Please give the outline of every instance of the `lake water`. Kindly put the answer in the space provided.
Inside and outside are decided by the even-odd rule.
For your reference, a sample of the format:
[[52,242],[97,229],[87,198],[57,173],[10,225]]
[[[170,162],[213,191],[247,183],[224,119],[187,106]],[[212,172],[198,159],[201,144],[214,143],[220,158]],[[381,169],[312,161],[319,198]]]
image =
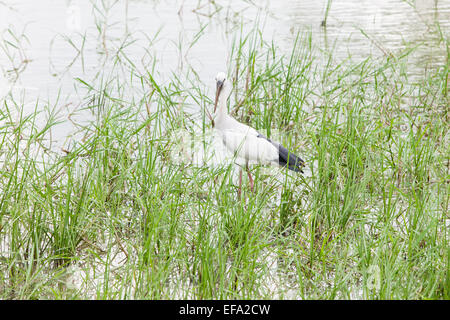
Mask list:
[[[31,109],[35,107],[37,98],[41,101],[56,101],[58,95],[68,110],[82,99],[83,92],[79,91],[75,78],[90,80],[104,67],[101,62],[105,56],[122,45],[127,57],[144,70],[146,65],[155,62],[159,80],[168,81],[175,75],[184,74],[188,66],[198,74],[201,82],[205,84],[209,95],[213,96],[214,76],[219,71],[226,71],[233,40],[239,33],[242,26],[244,35],[257,25],[266,41],[273,41],[285,53],[290,52],[297,32],[311,31],[314,44],[325,51],[333,50],[335,59],[349,59],[357,61],[371,55],[376,57],[398,52],[405,48],[419,45],[418,49],[408,58],[412,75],[419,78],[427,71],[438,68],[447,61],[447,49],[444,43],[439,42],[439,30],[448,39],[450,28],[450,0],[418,0],[414,1],[388,0],[346,0],[332,1],[328,13],[326,28],[322,27],[327,1],[301,0],[258,1],[240,0],[229,1],[183,0],[176,1],[146,0],[112,1],[62,0],[5,0],[0,2],[0,39],[2,46],[0,53],[0,88],[3,95],[12,90]],[[125,46],[122,39],[127,39],[131,44]],[[13,72],[14,68],[19,69],[21,73]],[[60,130],[59,136],[68,130]],[[15,45],[10,47],[7,41]]]

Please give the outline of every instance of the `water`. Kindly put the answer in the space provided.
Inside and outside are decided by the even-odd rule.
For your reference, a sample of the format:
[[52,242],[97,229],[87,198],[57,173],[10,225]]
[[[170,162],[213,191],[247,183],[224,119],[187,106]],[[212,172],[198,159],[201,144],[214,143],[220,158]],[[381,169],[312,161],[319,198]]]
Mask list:
[[[418,49],[408,59],[410,75],[420,79],[425,73],[438,68],[446,62],[447,52],[444,43],[439,42],[439,29],[447,38],[450,30],[450,0],[416,0],[412,5],[400,0],[361,1],[347,0],[333,1],[328,16],[326,29],[321,26],[327,1],[304,0],[252,1],[237,0],[231,1],[173,1],[151,0],[105,1],[106,7],[99,1],[77,0],[37,0],[0,1],[0,23],[2,50],[0,50],[0,84],[2,96],[10,89],[22,98],[29,111],[36,106],[36,99],[60,103],[62,112],[69,115],[82,100],[84,94],[75,78],[92,80],[98,72],[113,64],[102,65],[106,57],[123,45],[124,54],[144,73],[149,64],[156,62],[159,81],[168,82],[174,75],[183,75],[190,67],[198,74],[201,82],[206,85],[207,94],[213,95],[214,77],[217,71],[227,71],[233,39],[243,27],[244,34],[258,24],[266,40],[273,41],[286,53],[290,53],[296,33],[311,30],[314,44],[325,52],[332,51],[336,60],[358,61],[370,55],[380,57],[418,45]],[[5,41],[12,42],[21,49],[9,48],[9,54],[4,53]],[[66,136],[68,129],[57,129],[56,137]],[[16,73],[11,71],[14,67],[25,70],[16,78]],[[19,40],[8,33],[9,28]],[[80,117],[90,117],[86,112]]]

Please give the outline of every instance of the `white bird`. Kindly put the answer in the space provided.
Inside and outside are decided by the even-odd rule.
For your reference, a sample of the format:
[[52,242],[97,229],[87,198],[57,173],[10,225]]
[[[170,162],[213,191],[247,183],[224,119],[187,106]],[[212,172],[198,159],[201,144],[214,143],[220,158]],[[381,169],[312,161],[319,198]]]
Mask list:
[[[253,193],[253,180],[248,166],[249,161],[256,162],[260,164],[276,164],[294,171],[303,173],[302,169],[304,162],[301,158],[292,153],[279,143],[272,141],[251,127],[239,122],[228,114],[226,104],[232,89],[232,85],[226,77],[225,73],[221,72],[216,75],[216,94],[214,108],[214,114],[211,118],[212,124],[220,133],[222,140],[227,149],[237,157],[243,159],[250,183],[250,187]],[[241,167],[239,179],[239,186],[238,195],[240,196],[241,192],[242,178],[242,169]]]

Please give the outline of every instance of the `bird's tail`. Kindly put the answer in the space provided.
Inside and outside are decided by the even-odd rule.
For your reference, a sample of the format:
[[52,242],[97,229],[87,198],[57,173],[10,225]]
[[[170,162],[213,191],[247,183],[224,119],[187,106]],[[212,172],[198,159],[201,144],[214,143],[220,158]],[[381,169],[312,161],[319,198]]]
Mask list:
[[292,153],[287,149],[284,147],[279,143],[275,142],[270,139],[259,133],[258,136],[259,137],[266,139],[268,141],[273,145],[278,148],[279,154],[279,160],[278,162],[280,166],[285,167],[296,172],[300,172],[303,173],[303,172],[302,168],[305,166],[305,162],[299,157]]
[[296,172],[300,172],[303,173],[302,167],[303,168],[305,164],[305,163],[301,158],[291,152],[280,144],[278,145],[279,153],[279,165],[287,168]]

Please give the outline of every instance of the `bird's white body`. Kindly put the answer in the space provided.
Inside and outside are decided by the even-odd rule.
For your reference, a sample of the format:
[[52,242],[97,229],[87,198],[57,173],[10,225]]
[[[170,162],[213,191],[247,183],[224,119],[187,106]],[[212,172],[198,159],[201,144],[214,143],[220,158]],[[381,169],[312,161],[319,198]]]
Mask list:
[[222,140],[227,149],[238,158],[244,159],[246,163],[251,162],[256,162],[262,164],[273,164],[277,163],[279,155],[278,154],[278,149],[268,141],[259,137],[253,133],[254,129],[250,128],[246,131],[226,130],[221,130],[220,133]]

